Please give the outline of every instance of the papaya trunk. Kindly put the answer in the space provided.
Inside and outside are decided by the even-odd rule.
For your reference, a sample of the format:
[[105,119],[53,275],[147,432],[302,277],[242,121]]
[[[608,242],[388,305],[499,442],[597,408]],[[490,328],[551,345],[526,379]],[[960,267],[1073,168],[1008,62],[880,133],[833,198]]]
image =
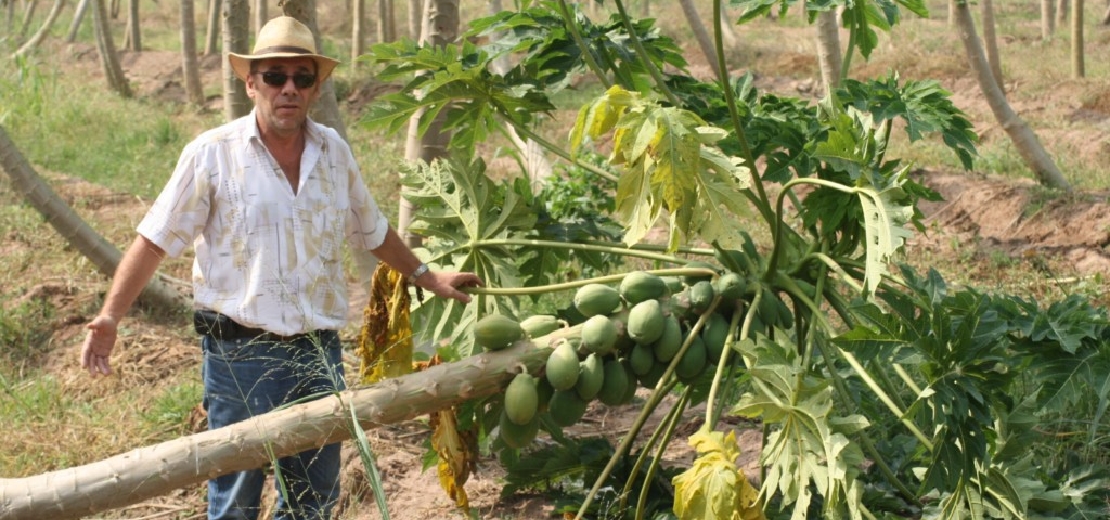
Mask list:
[[359,426],[365,429],[393,423],[446,408],[467,400],[484,397],[501,391],[522,366],[534,374],[544,364],[555,339],[576,334],[580,328],[567,328],[532,342],[522,341],[509,349],[477,355],[458,362],[435,366],[425,371],[385,381],[369,387],[352,390],[262,415],[241,423],[141,448],[90,464],[20,479],[0,479],[0,518],[6,520],[57,519],[77,518],[97,512],[133,504],[220,475],[261,466],[272,459],[352,438],[352,417],[357,417]]

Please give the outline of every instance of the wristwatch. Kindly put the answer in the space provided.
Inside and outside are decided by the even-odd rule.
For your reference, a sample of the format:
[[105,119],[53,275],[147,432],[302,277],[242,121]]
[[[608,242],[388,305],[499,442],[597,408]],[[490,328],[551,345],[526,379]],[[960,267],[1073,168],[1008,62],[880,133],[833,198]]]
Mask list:
[[410,283],[415,285],[417,278],[424,274],[428,272],[430,268],[427,264],[422,262],[417,267],[408,277],[408,280]]

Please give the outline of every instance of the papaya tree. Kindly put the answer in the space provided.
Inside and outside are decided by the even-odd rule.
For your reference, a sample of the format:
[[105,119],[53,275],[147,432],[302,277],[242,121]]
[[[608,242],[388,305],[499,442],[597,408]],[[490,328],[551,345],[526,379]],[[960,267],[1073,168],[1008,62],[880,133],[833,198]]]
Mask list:
[[[1074,388],[1098,379],[1097,371],[1057,372],[1104,358],[1102,313],[1078,298],[1043,308],[1023,299],[949,288],[939,274],[889,267],[922,220],[915,204],[938,196],[909,175],[912,166],[886,154],[893,128],[903,128],[911,142],[936,134],[970,168],[977,140],[969,122],[936,81],[899,78],[846,79],[817,104],[757,91],[750,77],[731,78],[718,58],[718,81],[702,82],[685,75],[682,54],[646,20],[630,20],[619,1],[609,22],[593,22],[570,4],[551,2],[474,21],[460,48],[438,49],[406,43],[375,45],[369,58],[383,67],[380,78],[405,80],[403,91],[382,97],[364,122],[396,131],[423,109],[422,123],[440,114],[454,133],[445,160],[411,165],[404,180],[407,198],[422,210],[411,227],[426,238],[421,253],[432,264],[479,273],[489,284],[467,308],[430,299],[413,314],[444,359],[466,358],[523,333],[512,324],[535,310],[523,297],[573,292],[573,302],[520,322],[581,324],[578,341],[556,348],[544,371],[513,385],[513,392],[454,408],[457,423],[488,439],[508,468],[515,489],[542,485],[535,461],[559,461],[580,446],[562,432],[584,412],[587,400],[621,402],[621,392],[599,393],[609,377],[652,390],[639,419],[605,463],[588,469],[594,484],[567,513],[600,517],[669,510],[683,519],[768,514],[777,509],[794,518],[880,517],[899,511],[931,518],[1067,516],[1097,510],[1104,473],[1089,473],[1082,464],[1038,468],[1021,445],[1036,433],[1015,415],[1023,407],[1054,414],[1052,400],[1077,406],[1077,393],[1046,395],[1030,388]],[[598,215],[552,225],[553,194],[533,194],[521,180],[491,181],[474,146],[509,127],[532,138],[596,183],[613,183],[611,218],[623,228],[617,243],[599,242],[600,230],[585,225]],[[688,440],[700,454],[693,467],[673,478],[673,503],[661,506],[653,478],[661,473],[657,455],[673,435],[675,423],[665,419],[637,454],[631,443],[664,394],[686,387],[668,418],[701,401],[707,404],[703,428]],[[804,3],[810,20],[834,4],[843,4],[850,51],[866,58],[878,42],[876,30],[892,30],[902,11],[928,15],[922,1]],[[582,107],[566,146],[545,141],[536,130],[540,115],[555,108],[550,97],[578,74],[593,74],[600,92]],[[759,420],[767,434],[761,458],[765,473],[759,493],[747,493],[735,464],[736,442],[717,429],[725,413]],[[672,283],[658,272],[666,289],[642,312],[644,284],[626,291],[616,257],[693,270]],[[792,7],[795,1],[740,1],[741,22]],[[611,271],[585,280],[565,280],[568,261]],[[643,328],[674,319],[680,336],[659,347],[663,332]],[[528,442],[539,430],[549,433],[563,451],[540,449]],[[1074,323],[1079,338],[1033,326],[1037,322]],[[502,73],[490,72],[489,61],[513,52],[517,65]],[[649,230],[666,216],[664,244],[643,244]],[[589,161],[596,143],[605,143],[605,162]],[[503,31],[513,38],[485,39]]]

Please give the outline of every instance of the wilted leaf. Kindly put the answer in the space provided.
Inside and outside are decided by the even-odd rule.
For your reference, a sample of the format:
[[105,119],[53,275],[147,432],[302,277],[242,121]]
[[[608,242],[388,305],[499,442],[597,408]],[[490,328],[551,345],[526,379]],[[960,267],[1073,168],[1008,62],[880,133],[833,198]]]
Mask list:
[[739,453],[739,447],[735,438],[735,432],[723,433],[702,428],[687,440],[699,455],[690,468],[673,479],[675,490],[674,513],[682,520],[761,520],[765,518],[755,489],[751,486],[742,470],[735,465],[735,460]]
[[459,431],[453,408],[431,414],[430,426],[433,430],[431,441],[433,447],[439,457],[437,468],[440,484],[459,508],[465,511],[469,509],[469,503],[464,487],[470,473],[476,469],[477,450],[472,448],[477,444],[473,432]]
[[410,297],[407,290],[407,284],[402,275],[384,262],[380,262],[372,277],[369,302],[363,312],[364,318],[358,341],[358,351],[361,357],[360,380],[367,384],[407,374],[412,372],[413,334],[410,316]]

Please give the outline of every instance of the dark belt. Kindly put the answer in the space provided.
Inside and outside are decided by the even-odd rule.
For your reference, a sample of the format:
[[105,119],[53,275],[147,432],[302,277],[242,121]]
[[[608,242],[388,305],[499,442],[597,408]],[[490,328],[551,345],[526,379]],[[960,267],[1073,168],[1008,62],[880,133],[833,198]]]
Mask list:
[[245,326],[236,322],[226,315],[217,312],[206,310],[195,310],[194,315],[194,326],[195,332],[201,335],[208,335],[220,340],[227,340],[248,339],[254,341],[277,342],[291,342],[317,336],[326,330],[321,329],[306,333],[290,335],[282,335],[270,332],[260,328]]

